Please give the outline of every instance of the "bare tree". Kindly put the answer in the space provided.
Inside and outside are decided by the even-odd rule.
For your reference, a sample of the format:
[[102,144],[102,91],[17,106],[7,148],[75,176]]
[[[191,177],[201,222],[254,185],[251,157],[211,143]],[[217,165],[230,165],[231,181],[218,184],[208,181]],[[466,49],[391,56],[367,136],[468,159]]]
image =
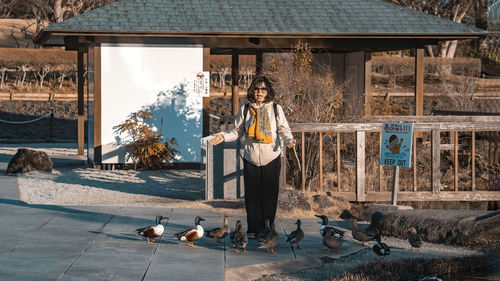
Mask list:
[[[461,0],[428,0],[424,1],[404,0],[384,0],[389,2],[410,8],[414,10],[425,12],[425,13],[448,19],[458,23],[465,23],[470,24],[474,15],[474,4],[479,1]],[[437,56],[444,58],[453,58],[455,54],[458,42],[457,40],[452,40],[441,43],[437,52]],[[434,57],[435,52],[432,46],[427,46],[427,49],[429,56]],[[488,1],[486,0],[478,0],[481,1]]]

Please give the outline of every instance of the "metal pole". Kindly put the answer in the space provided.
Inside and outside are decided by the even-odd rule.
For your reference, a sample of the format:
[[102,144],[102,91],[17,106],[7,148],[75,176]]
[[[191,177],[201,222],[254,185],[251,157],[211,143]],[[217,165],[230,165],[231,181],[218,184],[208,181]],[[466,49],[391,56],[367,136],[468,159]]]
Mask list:
[[394,173],[393,183],[394,183],[392,192],[392,196],[391,205],[397,206],[397,192],[399,188],[399,166],[395,166]]

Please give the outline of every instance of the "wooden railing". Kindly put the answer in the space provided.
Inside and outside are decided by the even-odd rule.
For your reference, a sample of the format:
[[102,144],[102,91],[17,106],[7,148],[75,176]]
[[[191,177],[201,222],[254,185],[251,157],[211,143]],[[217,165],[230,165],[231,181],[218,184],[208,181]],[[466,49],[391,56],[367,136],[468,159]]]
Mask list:
[[[491,151],[491,144],[500,150],[500,116],[494,116],[383,116],[364,118],[370,122],[321,124],[315,123],[294,123],[290,124],[293,133],[297,137],[301,167],[305,167],[305,134],[319,134],[319,138],[315,138],[319,147],[319,184],[318,191],[322,192],[329,191],[350,201],[390,201],[391,191],[382,190],[383,166],[379,164],[379,185],[377,190],[368,191],[366,187],[366,133],[379,133],[378,146],[380,154],[380,146],[382,126],[382,122],[414,122],[414,137],[412,153],[413,188],[398,193],[398,201],[426,201],[433,200],[456,201],[493,201],[500,200],[500,189],[492,185],[479,191],[476,187],[476,135],[490,133],[490,153]],[[341,149],[341,136],[346,133],[355,134],[355,187],[349,191],[342,190],[341,185],[343,175],[342,166],[343,157]],[[423,163],[430,165],[431,185],[430,190],[418,190],[417,180],[421,177],[417,170],[417,156],[422,152],[417,149],[417,139],[430,132],[431,158],[431,163]],[[337,177],[337,189],[324,189],[323,162],[323,138],[326,134],[335,140],[336,167],[334,172]],[[470,136],[470,176],[470,186],[459,191],[459,178],[458,174],[460,145],[458,138],[460,132],[463,136],[466,131]],[[454,188],[450,191],[443,191],[441,180],[441,150],[451,150],[453,162],[454,182]],[[302,176],[301,189],[306,191],[306,171],[301,169]],[[450,143],[442,143],[441,132],[449,132]],[[492,163],[490,158],[490,165],[498,165],[498,163]]]

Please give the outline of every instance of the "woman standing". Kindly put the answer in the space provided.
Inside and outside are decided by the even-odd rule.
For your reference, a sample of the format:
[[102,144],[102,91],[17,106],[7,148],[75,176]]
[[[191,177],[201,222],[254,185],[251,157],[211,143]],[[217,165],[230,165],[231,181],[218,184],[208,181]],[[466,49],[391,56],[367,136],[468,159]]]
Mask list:
[[247,217],[248,229],[247,233],[249,238],[253,238],[259,233],[265,229],[265,219],[269,219],[270,224],[274,222],[276,212],[279,189],[279,182],[281,167],[280,155],[282,150],[281,143],[281,137],[288,147],[292,147],[296,144],[281,106],[273,104],[275,94],[272,85],[267,77],[260,75],[254,78],[247,92],[247,98],[251,103],[241,106],[235,120],[235,128],[215,135],[213,139],[209,141],[209,145],[216,145],[222,142],[230,142],[239,139],[243,148],[244,170],[245,202]]

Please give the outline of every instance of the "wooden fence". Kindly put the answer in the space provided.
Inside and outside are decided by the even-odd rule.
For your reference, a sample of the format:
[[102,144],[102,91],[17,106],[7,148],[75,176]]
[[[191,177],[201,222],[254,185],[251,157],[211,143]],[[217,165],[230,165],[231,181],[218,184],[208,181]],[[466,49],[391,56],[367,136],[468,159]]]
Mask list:
[[[434,200],[453,201],[493,201],[500,200],[500,191],[499,186],[492,190],[491,186],[485,190],[477,190],[476,185],[476,169],[470,168],[470,186],[459,191],[458,163],[459,150],[463,150],[463,145],[459,144],[458,135],[465,132],[470,133],[470,151],[471,167],[476,167],[476,136],[488,132],[496,133],[493,143],[500,150],[500,117],[496,116],[423,116],[419,117],[409,116],[386,116],[382,117],[370,117],[370,123],[342,123],[330,124],[296,123],[290,124],[293,133],[300,136],[298,140],[301,167],[305,167],[305,134],[319,134],[319,144],[319,191],[324,192],[323,158],[323,135],[334,136],[336,144],[334,157],[336,164],[335,172],[337,179],[337,187],[333,190],[329,190],[337,196],[343,197],[349,201],[390,201],[392,192],[382,190],[383,166],[379,164],[379,185],[376,191],[368,191],[366,187],[366,133],[379,133],[378,147],[380,154],[380,146],[382,126],[382,122],[414,122],[414,139],[412,152],[413,188],[398,192],[398,201],[430,201]],[[343,172],[342,167],[343,157],[341,147],[341,136],[346,133],[355,134],[355,186],[349,191],[344,191],[341,187]],[[430,190],[417,190],[417,182],[422,176],[417,173],[417,155],[423,152],[417,150],[416,138],[425,133],[430,134],[431,150],[431,163],[423,163],[430,166],[431,186]],[[453,157],[454,189],[446,191],[442,191],[441,174],[441,150],[450,150]],[[441,132],[449,132],[451,143],[443,143]],[[306,190],[305,177],[305,170],[302,168],[302,190]]]
[[[53,92],[49,93],[22,93],[18,92],[14,93],[13,92],[9,93],[4,93],[0,92],[0,100],[19,100],[42,101],[77,101],[78,97],[77,93],[57,93]],[[85,100],[86,102],[87,95],[85,95]],[[94,97],[91,95],[91,99]]]

